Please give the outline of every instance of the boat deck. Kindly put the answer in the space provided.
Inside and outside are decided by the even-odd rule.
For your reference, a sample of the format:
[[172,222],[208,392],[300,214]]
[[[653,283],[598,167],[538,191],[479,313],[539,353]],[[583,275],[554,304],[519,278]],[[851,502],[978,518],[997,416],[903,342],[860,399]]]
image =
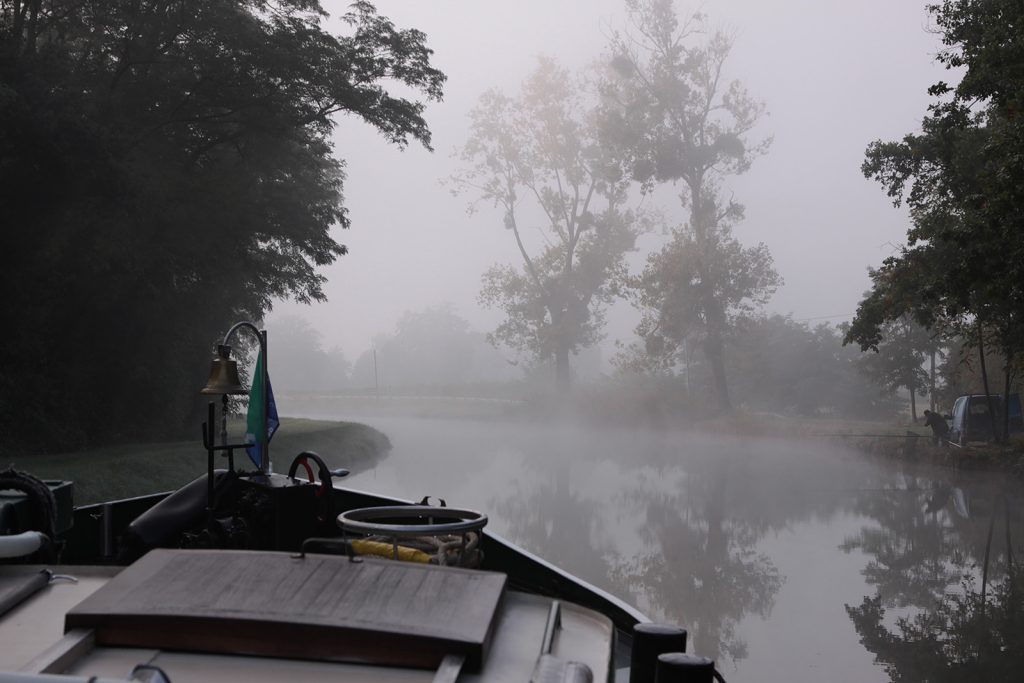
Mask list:
[[[298,676],[304,681],[518,683],[533,680],[539,665],[568,667],[566,680],[586,680],[570,662],[586,664],[596,681],[609,680],[614,638],[613,624],[601,614],[572,604],[507,590],[503,574],[384,561],[349,562],[345,557],[311,556],[301,562],[286,554],[237,551],[154,551],[130,568],[60,567],[54,570],[79,581],[55,580],[0,618],[0,671],[126,680],[135,665],[148,664],[163,668],[172,683],[226,680],[279,681]],[[0,566],[0,587],[40,571],[41,567]],[[284,580],[283,568],[291,562],[293,569]]]

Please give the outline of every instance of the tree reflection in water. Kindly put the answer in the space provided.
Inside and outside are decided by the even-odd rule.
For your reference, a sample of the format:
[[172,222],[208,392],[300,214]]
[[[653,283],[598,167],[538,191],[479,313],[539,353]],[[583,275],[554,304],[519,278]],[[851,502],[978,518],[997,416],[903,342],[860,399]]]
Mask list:
[[859,510],[878,524],[867,528],[840,546],[847,550],[858,548],[873,557],[863,572],[876,591],[857,606],[845,606],[863,645],[874,655],[893,681],[959,682],[964,681],[1019,681],[1024,663],[1024,632],[1020,617],[1024,595],[1024,573],[1014,565],[1013,540],[1021,534],[1019,491],[1001,492],[994,486],[961,481],[958,486],[909,475],[907,490],[864,499]]
[[[685,465],[672,461],[673,449],[656,453],[636,454],[631,462],[616,463],[596,458],[573,469],[557,456],[524,464],[517,479],[492,506],[510,524],[510,537],[552,562],[621,597],[634,596],[633,602],[655,619],[683,625],[691,632],[692,651],[719,660],[723,655],[736,661],[746,656],[746,642],[735,633],[738,622],[749,614],[768,615],[783,579],[771,560],[755,548],[767,530],[785,526],[793,513],[812,514],[805,502],[774,517],[764,514],[764,494],[748,471],[734,478],[735,457],[687,457]],[[596,480],[614,480],[614,485],[587,485],[587,471]],[[745,505],[733,500],[733,495],[746,496]]]
[[[828,527],[835,519],[862,520],[862,528],[838,545],[843,551],[866,556],[862,574],[871,594],[845,611],[863,645],[896,681],[954,680],[956,671],[967,680],[1018,680],[1001,677],[1019,662],[1024,645],[1017,622],[1024,586],[1007,578],[1013,574],[1011,540],[1022,536],[1020,486],[1003,495],[1001,479],[960,473],[952,484],[943,480],[950,471],[862,461],[858,454],[784,442],[689,438],[685,442],[653,441],[644,447],[604,434],[581,459],[550,445],[536,447],[545,457],[525,457],[514,469],[518,476],[489,507],[508,524],[512,539],[592,583],[633,602],[654,619],[684,625],[691,633],[692,652],[735,663],[748,656],[745,617],[768,618],[785,579],[771,558],[776,549],[770,535],[791,532],[807,521],[812,528]],[[822,568],[807,567],[792,577],[795,584]],[[981,612],[982,570],[986,565],[985,612]]]
[[[673,491],[652,491],[653,486],[636,486],[630,497],[646,506],[646,522],[639,533],[646,544],[643,552],[619,564],[616,573],[646,595],[658,617],[670,622],[684,624],[691,634],[693,652],[716,659],[726,656],[734,661],[742,659],[747,655],[746,643],[736,633],[736,624],[747,614],[767,615],[783,580],[777,569],[767,556],[756,552],[755,546],[765,530],[763,526],[726,514],[729,464],[725,459],[704,462],[702,466],[692,463]],[[666,473],[656,471],[650,474],[661,480]]]
[[845,540],[839,547],[847,552],[859,550],[872,558],[863,571],[867,583],[876,587],[878,596],[885,607],[927,606],[942,598],[950,587],[959,584],[969,567],[969,549],[964,542],[969,521],[955,509],[951,487],[942,483],[933,487],[925,477],[904,476],[898,486],[865,493],[856,499],[855,508],[859,513],[876,521],[878,526],[864,527],[858,534]]
[[530,472],[524,459],[521,478],[513,482],[506,494],[493,503],[497,513],[509,522],[512,538],[559,567],[571,568],[574,574],[593,584],[621,596],[629,595],[623,586],[612,583],[609,557],[615,552],[610,540],[601,533],[600,502],[586,498],[570,484],[570,467],[564,460],[554,464],[552,476],[544,476],[547,472],[533,472],[537,477],[529,477]]
[[[960,680],[999,680],[994,668],[1024,650],[1017,623],[1022,585],[1006,582],[1012,567],[1006,531],[1007,508],[1011,541],[1022,537],[1023,486],[1004,477],[905,465],[864,457],[857,451],[833,445],[831,439],[747,439],[686,432],[538,426],[486,421],[438,422],[399,418],[379,421],[375,426],[391,436],[397,450],[373,474],[372,488],[415,499],[428,492],[488,511],[495,531],[552,562],[631,603],[654,618],[690,628],[694,652],[724,660],[732,657],[738,679],[820,681],[827,666],[846,666],[846,680],[874,680],[884,672],[870,664],[872,654],[897,681],[941,680],[946,671],[977,672]],[[980,615],[981,577],[992,513],[998,513],[989,555],[985,618]]]

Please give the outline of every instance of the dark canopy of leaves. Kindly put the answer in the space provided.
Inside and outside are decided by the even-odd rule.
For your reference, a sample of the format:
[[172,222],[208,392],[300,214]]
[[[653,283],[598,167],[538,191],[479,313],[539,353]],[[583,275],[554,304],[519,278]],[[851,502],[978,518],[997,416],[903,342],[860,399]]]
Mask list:
[[158,431],[172,430],[187,422],[211,344],[236,318],[259,319],[275,297],[291,296],[301,301],[323,299],[323,277],[316,270],[346,251],[330,234],[331,227],[349,225],[342,202],[343,163],[331,156],[332,113],[355,113],[400,147],[414,139],[430,147],[423,102],[392,96],[383,84],[397,82],[429,99],[440,99],[444,76],[431,66],[422,32],[398,29],[366,2],[356,2],[345,17],[349,34],[335,38],[320,27],[324,14],[315,0],[0,0],[0,218],[5,244],[0,256],[6,332],[0,342],[0,448],[69,447],[104,439],[155,434],[147,405],[160,406]]
[[909,393],[912,420],[917,421],[917,396],[924,396],[928,387],[929,376],[922,366],[932,352],[938,353],[939,346],[933,335],[913,321],[909,314],[884,324],[877,353],[861,355],[858,360],[859,369],[892,396],[900,389],[906,389]]
[[981,324],[1011,364],[1024,338],[1024,214],[1024,113],[1021,109],[1024,81],[1024,5],[1013,0],[947,0],[929,7],[946,47],[937,60],[949,68],[965,69],[963,79],[955,89],[940,81],[929,90],[936,99],[922,125],[922,133],[906,136],[901,142],[875,142],[868,146],[863,173],[879,181],[897,206],[906,201],[913,222],[905,249],[871,273],[874,287],[861,304],[845,341],[877,349],[883,324],[908,312],[925,327],[952,329]]

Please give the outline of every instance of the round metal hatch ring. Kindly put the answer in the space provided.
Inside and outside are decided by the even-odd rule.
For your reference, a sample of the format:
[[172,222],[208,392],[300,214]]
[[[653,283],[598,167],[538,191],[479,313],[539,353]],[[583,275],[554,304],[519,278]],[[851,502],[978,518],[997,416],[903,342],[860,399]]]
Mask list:
[[[458,534],[482,529],[487,524],[487,516],[480,512],[472,510],[444,507],[413,505],[383,506],[354,509],[340,514],[337,519],[338,526],[345,532],[371,535],[380,535],[405,538],[423,536]],[[423,519],[423,523],[397,523],[386,521],[400,519],[404,522],[411,518]],[[439,519],[452,521],[435,522]]]

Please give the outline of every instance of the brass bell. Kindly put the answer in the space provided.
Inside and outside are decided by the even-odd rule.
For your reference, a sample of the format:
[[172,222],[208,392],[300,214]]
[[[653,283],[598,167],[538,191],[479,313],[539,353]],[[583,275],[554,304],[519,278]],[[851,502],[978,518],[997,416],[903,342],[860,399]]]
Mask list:
[[242,394],[248,394],[249,390],[242,385],[238,373],[237,362],[230,358],[231,347],[226,345],[217,345],[217,357],[211,361],[211,370],[207,384],[199,393],[206,395]]

